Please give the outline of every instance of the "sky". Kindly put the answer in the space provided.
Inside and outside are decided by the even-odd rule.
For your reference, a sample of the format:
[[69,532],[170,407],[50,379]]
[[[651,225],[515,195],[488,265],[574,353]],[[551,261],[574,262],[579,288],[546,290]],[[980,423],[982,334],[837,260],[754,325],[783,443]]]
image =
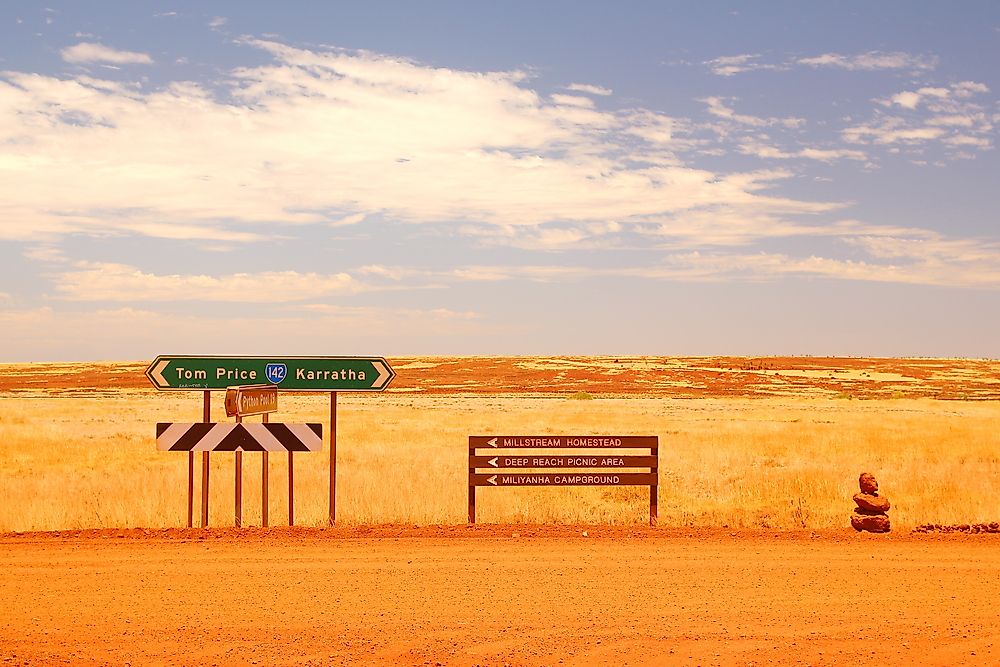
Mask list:
[[1000,2],[552,2],[6,2],[0,5],[0,361],[146,360],[159,355],[757,355],[999,357],[1000,348],[1000,163],[996,148],[1000,114]]

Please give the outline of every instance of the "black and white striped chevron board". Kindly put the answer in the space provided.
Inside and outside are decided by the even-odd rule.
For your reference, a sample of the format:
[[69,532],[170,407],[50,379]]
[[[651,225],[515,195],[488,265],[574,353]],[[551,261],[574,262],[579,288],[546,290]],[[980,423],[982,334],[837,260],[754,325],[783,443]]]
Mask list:
[[169,451],[320,451],[322,447],[322,425],[318,423],[296,424],[274,423],[158,423],[156,429],[157,450]]

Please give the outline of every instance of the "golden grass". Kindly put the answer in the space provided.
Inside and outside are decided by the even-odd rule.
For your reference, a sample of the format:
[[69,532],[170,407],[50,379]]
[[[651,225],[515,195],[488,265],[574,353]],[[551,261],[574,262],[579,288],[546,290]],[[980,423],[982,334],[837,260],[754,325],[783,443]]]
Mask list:
[[[467,518],[467,437],[471,434],[650,434],[660,435],[660,525],[789,528],[846,527],[860,471],[874,472],[893,507],[889,515],[898,530],[924,523],[966,523],[1000,521],[1000,405],[990,402],[916,400],[750,399],[660,399],[650,398],[575,400],[556,397],[361,395],[338,396],[338,522],[346,523],[462,524]],[[201,394],[159,394],[144,389],[71,396],[0,397],[0,531],[183,526],[186,520],[187,455],[155,450],[154,426],[157,421],[199,421],[201,416]],[[646,523],[649,491],[644,487],[479,489],[479,522]],[[328,451],[295,455],[296,524],[321,525],[326,522]],[[212,454],[210,525],[233,525],[234,455]],[[327,429],[329,396],[281,395],[275,421],[321,421]],[[243,525],[260,525],[260,454],[244,454]],[[285,455],[270,455],[270,521],[277,526],[287,521]],[[214,394],[213,420],[225,421],[220,393]],[[196,526],[198,521],[200,454],[196,465]]]

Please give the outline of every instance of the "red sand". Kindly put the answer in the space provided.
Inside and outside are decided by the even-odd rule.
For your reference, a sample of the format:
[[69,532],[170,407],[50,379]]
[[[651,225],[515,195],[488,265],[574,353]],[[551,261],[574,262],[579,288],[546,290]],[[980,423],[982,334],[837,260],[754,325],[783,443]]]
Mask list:
[[983,665],[1000,663],[1000,624],[995,605],[1000,596],[1000,535],[857,534],[852,531],[775,532],[596,527],[479,526],[434,528],[232,529],[111,530],[0,536],[0,665],[543,665]]

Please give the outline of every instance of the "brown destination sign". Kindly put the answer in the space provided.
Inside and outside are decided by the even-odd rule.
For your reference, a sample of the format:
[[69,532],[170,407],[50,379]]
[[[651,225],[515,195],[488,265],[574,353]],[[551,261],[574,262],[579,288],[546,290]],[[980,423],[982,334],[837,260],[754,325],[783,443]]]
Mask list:
[[658,498],[658,436],[572,435],[498,436],[469,436],[468,516],[470,525],[476,522],[476,493],[478,488],[488,487],[565,486],[649,486],[649,517],[651,526],[656,524]]
[[658,436],[569,436],[538,435],[534,436],[469,436],[469,448],[483,448],[487,447],[500,448],[656,448]]
[[614,468],[657,467],[657,457],[652,455],[628,456],[614,454],[532,455],[491,455],[470,457],[470,466],[474,468]]
[[598,472],[519,473],[470,474],[470,483],[474,486],[633,486],[657,485],[657,473],[623,473],[602,471]]
[[226,415],[230,417],[238,417],[269,413],[277,411],[277,385],[247,385],[227,388],[225,400]]

